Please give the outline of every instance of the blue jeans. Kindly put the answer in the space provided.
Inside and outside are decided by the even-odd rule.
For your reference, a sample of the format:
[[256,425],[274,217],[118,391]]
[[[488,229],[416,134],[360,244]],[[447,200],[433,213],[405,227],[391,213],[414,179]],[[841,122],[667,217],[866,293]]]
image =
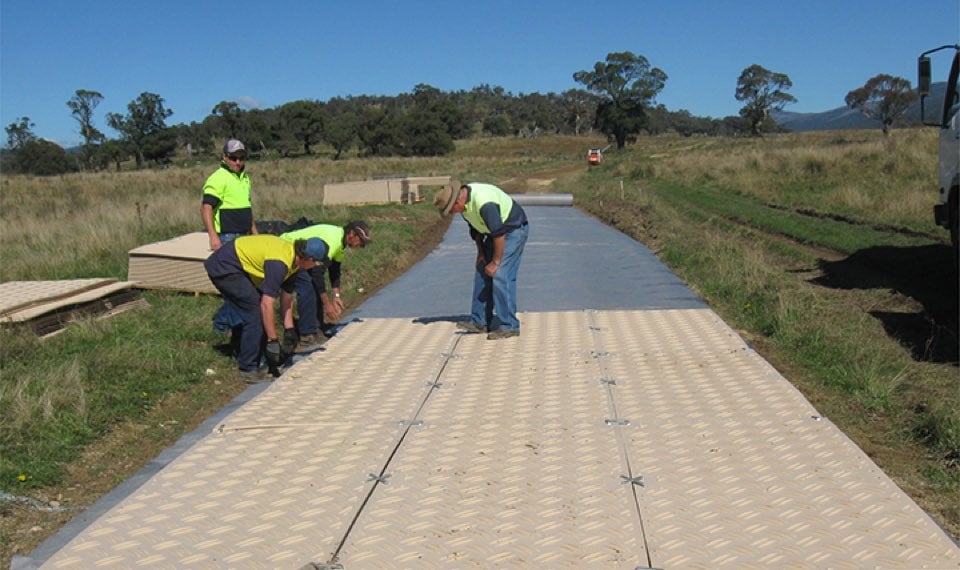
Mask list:
[[296,324],[297,332],[301,335],[310,335],[315,334],[323,327],[322,308],[319,297],[313,283],[312,270],[299,270],[294,277],[294,289],[296,294],[298,319]]
[[[519,331],[520,323],[516,315],[517,307],[516,282],[521,258],[528,235],[529,226],[525,225],[506,234],[503,256],[499,267],[493,278],[486,276],[483,265],[476,267],[471,312],[471,318],[476,324],[487,327],[489,331],[500,330],[514,330]],[[486,237],[483,244],[486,259],[492,259],[492,238]]]

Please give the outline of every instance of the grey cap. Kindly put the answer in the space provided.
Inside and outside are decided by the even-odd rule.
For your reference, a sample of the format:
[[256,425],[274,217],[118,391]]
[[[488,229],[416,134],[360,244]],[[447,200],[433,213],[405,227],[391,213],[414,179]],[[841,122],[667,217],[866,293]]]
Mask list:
[[241,141],[234,139],[229,139],[225,144],[223,148],[224,154],[232,154],[238,152],[246,152],[245,147]]

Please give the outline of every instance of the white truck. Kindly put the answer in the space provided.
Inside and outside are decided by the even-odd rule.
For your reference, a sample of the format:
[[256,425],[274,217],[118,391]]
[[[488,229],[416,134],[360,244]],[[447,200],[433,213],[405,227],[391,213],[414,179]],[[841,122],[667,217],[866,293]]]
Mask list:
[[[918,89],[920,97],[921,119],[924,124],[940,127],[939,146],[939,203],[934,206],[935,223],[950,230],[952,244],[956,250],[960,241],[960,214],[957,209],[960,198],[960,82],[960,45],[945,45],[920,54],[918,61]],[[925,115],[924,100],[931,92],[932,78],[932,68],[930,55],[944,50],[952,50],[952,62],[946,84],[946,88],[942,108],[938,110],[932,110],[930,119]]]

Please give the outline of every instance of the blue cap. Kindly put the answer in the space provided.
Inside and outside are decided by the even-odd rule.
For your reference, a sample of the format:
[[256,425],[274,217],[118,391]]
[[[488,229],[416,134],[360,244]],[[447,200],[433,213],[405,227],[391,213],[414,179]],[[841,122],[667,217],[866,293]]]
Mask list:
[[328,250],[327,246],[323,240],[319,238],[314,237],[306,240],[305,254],[317,261],[321,261],[327,256]]

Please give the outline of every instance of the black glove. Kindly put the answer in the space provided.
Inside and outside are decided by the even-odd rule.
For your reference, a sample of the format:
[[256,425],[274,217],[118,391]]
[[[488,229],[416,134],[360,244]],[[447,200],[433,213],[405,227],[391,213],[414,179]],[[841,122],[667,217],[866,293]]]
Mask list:
[[295,328],[288,328],[284,330],[282,348],[283,354],[291,355],[295,353],[299,340],[299,336]]
[[269,365],[274,367],[278,367],[282,365],[283,361],[281,354],[280,345],[278,340],[269,340],[266,345],[266,358]]

